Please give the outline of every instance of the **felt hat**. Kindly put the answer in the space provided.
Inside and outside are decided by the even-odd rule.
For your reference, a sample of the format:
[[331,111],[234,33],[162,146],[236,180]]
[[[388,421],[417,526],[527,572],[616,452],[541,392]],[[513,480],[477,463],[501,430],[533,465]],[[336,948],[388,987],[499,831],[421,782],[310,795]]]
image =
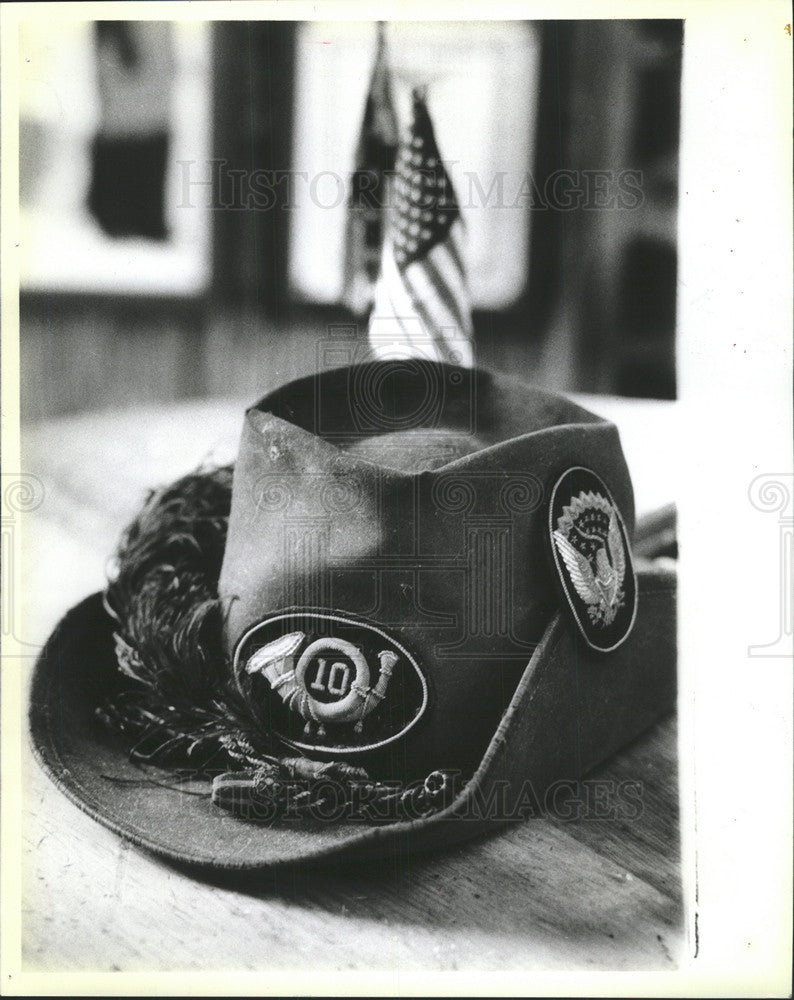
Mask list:
[[370,363],[325,372],[287,384],[246,411],[235,469],[203,470],[153,495],[121,541],[116,572],[105,594],[93,594],[65,616],[41,653],[31,688],[30,723],[35,753],[52,778],[81,808],[128,839],[174,861],[212,868],[254,870],[292,864],[379,856],[401,844],[422,851],[534,814],[559,782],[574,782],[670,711],[675,703],[675,574],[669,567],[633,560],[634,511],[632,487],[616,426],[568,400],[503,375],[419,360]]

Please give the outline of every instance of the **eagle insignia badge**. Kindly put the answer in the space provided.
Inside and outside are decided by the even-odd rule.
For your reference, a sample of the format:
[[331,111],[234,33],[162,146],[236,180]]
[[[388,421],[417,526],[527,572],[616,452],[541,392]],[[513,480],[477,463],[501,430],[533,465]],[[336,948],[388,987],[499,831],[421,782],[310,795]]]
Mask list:
[[242,637],[235,652],[234,669],[237,684],[249,704],[261,705],[267,716],[268,728],[291,747],[334,755],[368,751],[400,738],[415,724],[426,709],[428,698],[427,682],[413,655],[402,645],[377,626],[337,614],[312,610],[289,612],[273,616],[253,626]]
[[608,652],[618,647],[629,635],[636,616],[637,590],[628,537],[619,509],[603,481],[593,471],[575,466],[562,475],[552,490],[549,509],[549,530],[552,558],[565,603],[579,631],[589,646],[596,651]]

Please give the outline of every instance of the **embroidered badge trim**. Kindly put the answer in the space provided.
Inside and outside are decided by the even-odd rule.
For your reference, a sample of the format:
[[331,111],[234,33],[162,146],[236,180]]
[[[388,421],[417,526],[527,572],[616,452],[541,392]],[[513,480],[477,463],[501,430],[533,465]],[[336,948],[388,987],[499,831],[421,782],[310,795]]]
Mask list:
[[[299,749],[317,751],[330,755],[346,755],[374,750],[404,736],[422,718],[428,703],[428,684],[415,659],[402,644],[374,625],[334,614],[313,610],[281,613],[254,625],[239,639],[234,656],[234,673],[239,686],[248,677],[262,676],[287,709],[304,720],[303,736],[316,737],[317,743],[277,733],[285,743]],[[348,742],[342,747],[326,741],[329,727],[350,727],[358,739],[364,731],[366,720],[387,697],[393,675],[400,669],[408,669],[418,687],[419,697],[415,712],[398,730],[381,739],[363,742]],[[362,637],[362,644],[329,633],[310,639],[311,624],[327,629],[343,628],[350,635]],[[294,623],[304,627],[285,632],[251,651],[258,637]],[[384,647],[368,659],[363,646],[373,647]],[[334,730],[338,739],[342,728]]]
[[[582,467],[574,467],[559,478],[552,492],[549,513],[549,528],[554,559],[568,606],[583,637],[593,649],[604,652],[612,651],[622,644],[631,632],[636,615],[636,584],[626,532],[618,508],[605,485],[595,473]],[[560,505],[560,500],[567,492],[570,499]],[[577,606],[574,593],[582,604]]]

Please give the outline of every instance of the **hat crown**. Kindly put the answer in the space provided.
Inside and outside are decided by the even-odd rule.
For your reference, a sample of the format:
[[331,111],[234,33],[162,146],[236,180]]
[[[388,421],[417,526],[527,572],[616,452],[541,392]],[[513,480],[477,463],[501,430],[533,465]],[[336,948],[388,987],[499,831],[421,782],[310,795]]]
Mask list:
[[[631,486],[615,426],[565,399],[496,374],[429,362],[377,362],[335,370],[295,382],[264,398],[247,413],[234,478],[231,512],[219,594],[230,601],[225,640],[231,657],[242,637],[260,622],[287,611],[347,615],[386,630],[408,649],[429,681],[431,694],[427,723],[405,737],[405,751],[418,770],[476,760],[503,710],[503,691],[512,689],[557,606],[543,529],[545,494],[564,468],[587,463],[608,483],[631,531],[634,523]],[[344,751],[355,753],[354,745],[345,737]],[[361,746],[380,742],[370,735]]]

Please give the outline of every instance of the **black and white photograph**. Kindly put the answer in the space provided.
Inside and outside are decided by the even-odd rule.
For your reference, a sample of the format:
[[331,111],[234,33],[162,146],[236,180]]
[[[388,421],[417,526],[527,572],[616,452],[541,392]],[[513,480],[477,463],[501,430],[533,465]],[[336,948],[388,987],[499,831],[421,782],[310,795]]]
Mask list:
[[790,995],[792,686],[791,17],[783,3],[719,4],[517,6],[376,5],[350,4],[3,4],[3,963],[8,993],[344,995]]

